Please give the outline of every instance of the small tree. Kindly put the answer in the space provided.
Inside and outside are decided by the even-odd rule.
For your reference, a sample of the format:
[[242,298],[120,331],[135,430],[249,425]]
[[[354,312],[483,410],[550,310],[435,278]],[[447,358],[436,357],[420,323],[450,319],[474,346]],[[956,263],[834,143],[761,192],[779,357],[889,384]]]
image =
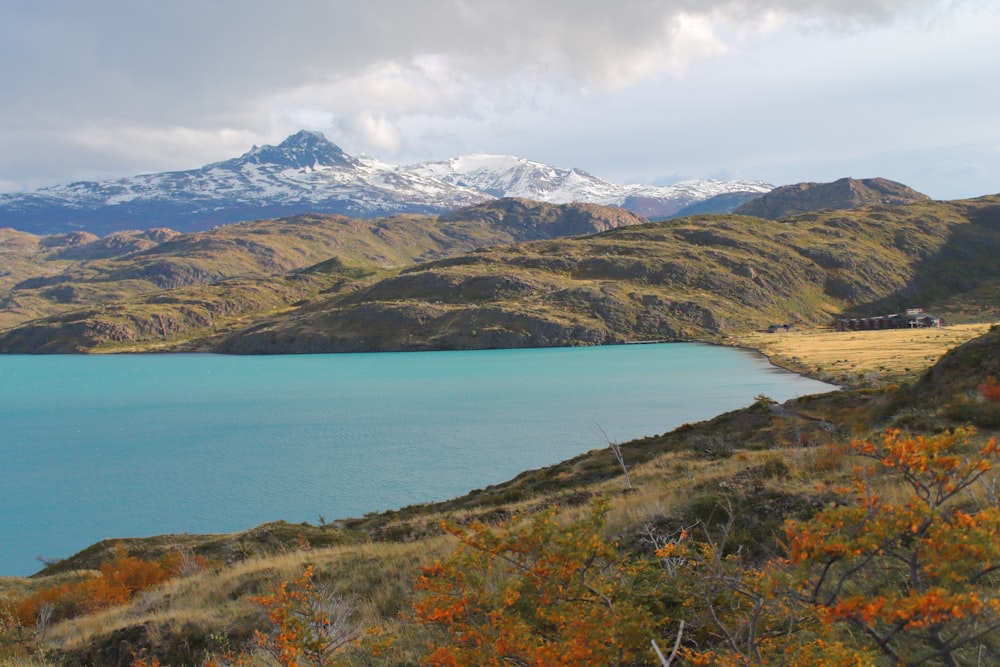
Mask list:
[[[854,483],[855,503],[828,507],[807,521],[787,521],[785,529],[791,563],[798,567],[801,598],[815,607],[826,624],[846,623],[862,633],[876,649],[897,665],[939,664],[952,665],[1000,662],[1000,509],[996,495],[978,483],[997,461],[998,451],[994,438],[978,449],[971,445],[969,429],[930,437],[903,437],[898,430],[890,430],[879,445],[869,441],[852,443],[855,452],[878,463],[875,468],[857,470]],[[872,480],[878,469],[905,484],[906,498],[900,502],[889,502],[876,492]]]
[[657,548],[656,553],[669,575],[668,584],[682,595],[685,635],[676,637],[675,652],[689,665],[720,667],[745,667],[751,665],[784,665],[788,667],[858,667],[872,664],[871,657],[865,650],[845,642],[838,629],[821,623],[813,609],[796,599],[787,559],[776,557],[763,564],[755,563],[746,550],[724,551],[735,521],[730,507],[729,521],[714,532],[706,528],[699,541],[694,540],[689,530],[680,531]]
[[270,633],[256,632],[254,643],[285,667],[323,666],[331,664],[334,654],[356,639],[359,633],[350,620],[351,607],[344,600],[315,585],[313,567],[308,565],[301,576],[293,581],[280,583],[270,594],[252,599],[264,608],[273,628]]

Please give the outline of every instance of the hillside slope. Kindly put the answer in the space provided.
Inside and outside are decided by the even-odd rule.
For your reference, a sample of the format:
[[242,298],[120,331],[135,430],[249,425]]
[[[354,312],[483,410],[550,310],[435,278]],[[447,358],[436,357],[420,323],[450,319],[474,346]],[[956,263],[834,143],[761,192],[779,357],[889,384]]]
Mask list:
[[735,208],[733,212],[740,215],[748,215],[774,220],[817,210],[842,210],[874,205],[898,206],[930,200],[926,196],[902,184],[882,178],[859,179],[843,178],[830,183],[804,183],[782,186]]
[[[993,315],[1000,292],[1000,195],[956,202],[922,202],[899,207],[871,206],[841,211],[818,211],[776,221],[744,216],[698,216],[650,224],[620,209],[587,205],[556,206],[523,200],[498,200],[439,217],[404,216],[368,221],[326,216],[307,216],[224,227],[200,234],[176,236],[147,249],[109,259],[79,260],[66,266],[65,256],[86,254],[95,240],[45,255],[57,265],[15,284],[4,297],[4,317],[21,324],[0,333],[0,351],[15,352],[173,349],[252,353],[465,349],[617,343],[648,340],[709,339],[777,324],[828,325],[838,314],[872,315],[918,306],[952,321],[972,321]],[[10,243],[36,249],[41,242],[15,235]]]
[[896,208],[877,207],[845,212],[817,212],[776,222],[741,216],[704,216],[619,229],[591,236],[484,249],[475,253],[413,267],[351,292],[312,302],[232,335],[213,349],[235,353],[312,352],[512,347],[618,343],[648,340],[710,339],[736,331],[766,328],[770,323],[829,324],[835,313],[887,304],[947,306],[951,299],[1000,284],[1000,270],[987,259],[1000,248],[999,197],[948,203],[929,202]]
[[61,352],[91,350],[95,345],[210,334],[235,318],[257,317],[332,288],[332,282],[315,278],[335,274],[335,283],[491,245],[585,233],[644,223],[645,219],[618,208],[584,204],[553,205],[519,200],[497,200],[442,217],[410,215],[364,220],[332,215],[310,215],[229,225],[198,233],[180,234],[166,230],[117,233],[101,239],[85,233],[40,237],[12,230],[0,230],[0,248],[8,268],[0,278],[0,328],[24,325],[1,336],[3,351]]

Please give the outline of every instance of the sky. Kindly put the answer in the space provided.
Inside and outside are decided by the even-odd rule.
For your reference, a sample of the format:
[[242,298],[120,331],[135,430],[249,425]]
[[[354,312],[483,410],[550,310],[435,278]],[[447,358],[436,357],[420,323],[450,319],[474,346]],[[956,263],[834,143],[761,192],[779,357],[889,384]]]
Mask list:
[[35,0],[3,3],[0,41],[0,192],[19,192],[62,183],[188,169],[242,155],[254,145],[276,144],[300,129],[318,130],[351,155],[366,154],[391,164],[408,164],[474,153],[513,155],[566,168],[575,167],[614,182],[666,185],[689,178],[757,179],[776,185],[880,176],[901,182],[940,200],[1000,193],[1000,21],[1000,4],[993,0],[290,0]]

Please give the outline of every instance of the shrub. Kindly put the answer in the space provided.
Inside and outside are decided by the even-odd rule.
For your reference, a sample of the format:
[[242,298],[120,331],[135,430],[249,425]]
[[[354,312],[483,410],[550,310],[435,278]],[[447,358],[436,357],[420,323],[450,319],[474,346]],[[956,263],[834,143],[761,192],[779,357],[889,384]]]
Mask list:
[[124,545],[118,543],[113,557],[100,565],[97,573],[76,581],[42,589],[29,596],[15,601],[15,611],[18,621],[26,627],[34,627],[43,611],[50,608],[52,622],[96,611],[126,602],[139,592],[156,585],[195,566],[204,567],[209,563],[203,557],[188,558],[179,552],[171,552],[156,561],[147,561],[128,555]]
[[[416,621],[439,632],[421,664],[497,666],[513,664],[550,665],[581,664],[630,665],[640,654],[648,658],[649,642],[658,623],[652,610],[643,603],[643,591],[649,590],[642,561],[628,562],[602,534],[607,509],[605,503],[597,503],[586,517],[562,526],[551,509],[492,529],[481,523],[462,528],[448,523],[444,528],[459,539],[459,546],[449,558],[426,567],[416,582],[417,597],[413,606]],[[659,604],[663,598],[650,596],[647,600]]]
[[[785,528],[790,563],[798,568],[801,599],[814,606],[825,624],[846,623],[872,642],[874,647],[895,664],[970,664],[984,659],[1000,660],[1000,548],[1000,504],[992,490],[975,488],[1000,457],[995,439],[976,449],[970,444],[971,431],[960,431],[929,437],[903,437],[898,430],[890,430],[879,445],[868,441],[852,443],[855,452],[876,462],[875,471],[858,470],[854,481],[855,503],[830,506],[807,521],[788,521]],[[873,489],[872,480],[877,469],[904,483],[911,493],[903,502],[887,502]]]

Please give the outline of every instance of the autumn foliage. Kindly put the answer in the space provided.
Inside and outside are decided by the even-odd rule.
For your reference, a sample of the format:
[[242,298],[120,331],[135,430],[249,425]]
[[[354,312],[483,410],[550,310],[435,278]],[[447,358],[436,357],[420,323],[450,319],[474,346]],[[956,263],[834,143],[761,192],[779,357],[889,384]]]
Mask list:
[[1000,658],[1000,512],[993,473],[999,454],[995,440],[976,446],[970,429],[917,438],[890,429],[881,440],[852,442],[851,454],[871,464],[858,467],[842,499],[805,520],[787,520],[784,529],[785,553],[757,563],[740,550],[724,552],[725,534],[684,530],[659,544],[654,559],[627,556],[602,536],[605,505],[573,523],[561,525],[552,511],[501,526],[445,526],[460,542],[452,557],[427,567],[416,583],[415,619],[438,631],[424,664],[452,667],[471,665],[599,665],[660,664],[649,651],[650,639],[679,646],[676,656],[693,665],[959,665]]
[[[897,430],[889,430],[881,442],[855,442],[855,451],[877,464],[875,469],[858,468],[854,483],[854,503],[826,508],[809,521],[787,522],[786,529],[790,562],[799,569],[802,600],[815,607],[826,624],[846,623],[895,664],[961,664],[986,650],[996,657],[1000,619],[1000,507],[990,474],[999,457],[995,439],[977,448],[970,443],[971,431],[960,431],[929,437],[905,437]],[[905,485],[904,500],[890,502],[879,493],[872,481],[879,470]]]
[[984,382],[980,384],[978,388],[984,399],[996,404],[1000,404],[1000,384],[993,376],[989,376]]
[[315,584],[313,566],[307,566],[301,576],[289,582],[282,582],[267,595],[257,597],[252,600],[262,606],[272,626],[270,632],[256,632],[254,640],[256,647],[271,655],[281,667],[295,667],[318,666],[331,664],[334,654],[354,640],[358,634],[349,620],[350,607],[344,602]]
[[[113,557],[100,565],[97,573],[76,581],[42,589],[13,603],[18,622],[27,627],[33,627],[46,609],[50,612],[49,620],[56,621],[88,613],[125,603],[137,593],[174,577],[190,565],[184,555],[175,550],[154,561],[148,561],[128,555],[124,545],[118,543]],[[205,567],[209,562],[202,558],[194,558],[198,567]]]
[[586,517],[563,526],[552,510],[492,528],[478,522],[466,527],[446,523],[445,529],[458,538],[459,546],[449,559],[427,566],[416,582],[417,596],[414,606],[416,620],[439,631],[422,664],[443,667],[521,665],[533,666],[642,664],[639,653],[652,657],[649,641],[662,621],[642,593],[649,590],[644,564],[623,558],[616,546],[602,536],[607,506],[599,503]]

